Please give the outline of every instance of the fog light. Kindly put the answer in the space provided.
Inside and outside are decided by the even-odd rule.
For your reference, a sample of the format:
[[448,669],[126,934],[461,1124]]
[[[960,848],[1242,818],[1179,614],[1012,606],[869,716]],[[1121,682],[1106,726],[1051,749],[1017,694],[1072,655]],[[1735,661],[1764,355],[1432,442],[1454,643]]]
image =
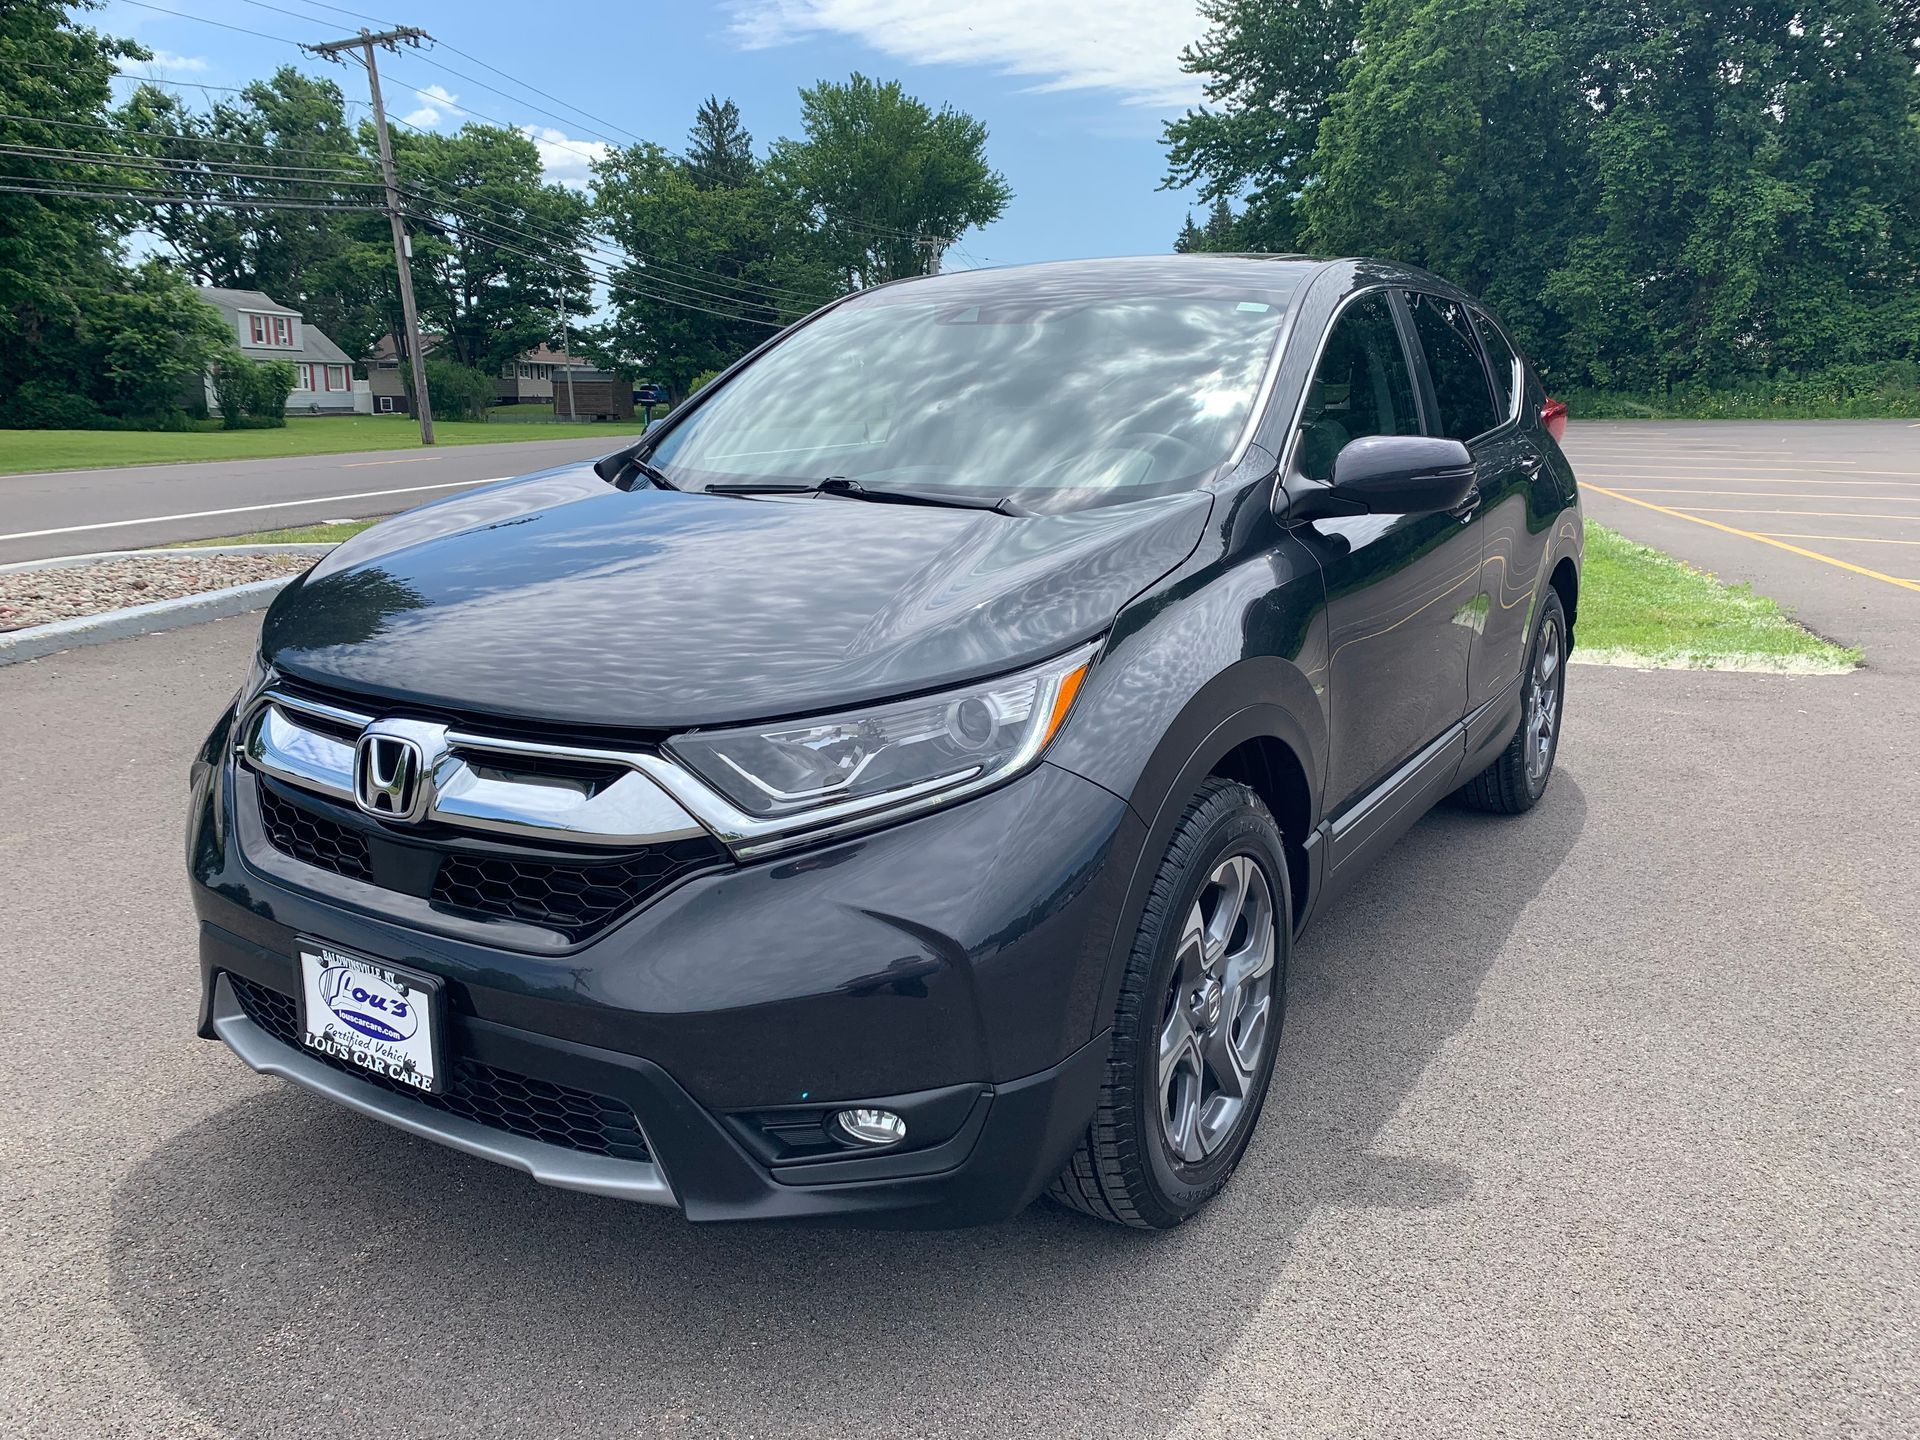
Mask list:
[[838,1136],[852,1143],[869,1147],[892,1145],[904,1139],[907,1128],[903,1117],[888,1110],[868,1108],[839,1110],[831,1119],[831,1126]]

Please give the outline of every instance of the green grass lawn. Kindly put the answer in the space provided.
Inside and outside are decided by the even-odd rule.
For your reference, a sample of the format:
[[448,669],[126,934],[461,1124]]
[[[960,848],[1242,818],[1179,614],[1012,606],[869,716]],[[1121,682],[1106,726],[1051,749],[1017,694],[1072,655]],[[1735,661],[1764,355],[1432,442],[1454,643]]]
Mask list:
[[207,539],[179,542],[183,548],[247,544],[337,544],[379,522],[375,520],[352,520],[339,523],[309,525]]
[[[285,428],[229,431],[216,428],[177,432],[30,430],[0,430],[0,474],[36,471],[216,460],[265,458],[420,448],[416,422],[407,416],[356,416],[339,418],[290,417]],[[436,438],[439,445],[466,445],[554,439],[605,437],[610,450],[643,428],[637,418],[632,424],[569,422],[528,426],[458,421],[436,421]]]
[[1734,668],[1841,673],[1859,663],[1862,652],[1830,643],[1795,623],[1775,601],[1755,594],[1747,584],[1729,586],[1669,556],[1589,522],[1576,637],[1576,656],[1592,662],[1692,668]]

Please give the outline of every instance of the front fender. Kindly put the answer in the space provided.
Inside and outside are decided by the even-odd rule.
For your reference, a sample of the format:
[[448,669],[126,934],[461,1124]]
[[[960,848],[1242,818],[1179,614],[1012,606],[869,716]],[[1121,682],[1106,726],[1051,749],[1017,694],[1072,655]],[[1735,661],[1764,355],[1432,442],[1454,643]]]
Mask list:
[[[1295,813],[1279,816],[1289,847],[1308,857],[1321,812],[1327,750],[1326,631],[1322,574],[1309,552],[1276,527],[1257,545],[1184,571],[1128,608],[1049,760],[1125,798],[1145,829],[1134,858],[1102,983],[1101,1015],[1109,1013],[1152,881],[1187,800],[1226,756],[1248,740],[1275,740],[1297,760],[1306,793]],[[1298,914],[1310,897],[1311,882],[1295,897]]]

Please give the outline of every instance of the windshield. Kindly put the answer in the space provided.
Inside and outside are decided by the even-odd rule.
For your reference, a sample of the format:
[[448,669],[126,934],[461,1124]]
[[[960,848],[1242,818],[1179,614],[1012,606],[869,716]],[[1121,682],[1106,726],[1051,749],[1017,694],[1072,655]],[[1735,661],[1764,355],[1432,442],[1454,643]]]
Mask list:
[[871,488],[1014,498],[1033,509],[1063,510],[1192,489],[1227,457],[1245,426],[1286,307],[1286,292],[1237,290],[1195,294],[1113,294],[1088,286],[1009,285],[1003,278],[997,287],[921,282],[860,297],[794,332],[665,434],[648,457],[683,488],[751,484],[812,484],[839,476]]

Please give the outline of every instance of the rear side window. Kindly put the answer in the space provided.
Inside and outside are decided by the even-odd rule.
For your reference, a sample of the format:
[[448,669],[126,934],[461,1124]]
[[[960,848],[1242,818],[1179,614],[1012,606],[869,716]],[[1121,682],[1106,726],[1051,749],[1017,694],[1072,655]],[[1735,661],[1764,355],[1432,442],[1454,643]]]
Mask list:
[[1375,435],[1417,435],[1420,429],[1410,369],[1386,293],[1377,291],[1354,302],[1344,310],[1327,338],[1310,386],[1302,421],[1296,466],[1307,478],[1324,481],[1331,477],[1334,458],[1350,440]]
[[1515,396],[1521,386],[1520,363],[1515,352],[1502,333],[1484,313],[1473,311],[1473,321],[1483,343],[1494,382],[1495,397],[1501,420],[1511,418],[1515,411]]
[[1466,307],[1459,302],[1414,292],[1408,296],[1417,335],[1425,353],[1439,409],[1439,434],[1465,442],[1495,427],[1498,413]]

